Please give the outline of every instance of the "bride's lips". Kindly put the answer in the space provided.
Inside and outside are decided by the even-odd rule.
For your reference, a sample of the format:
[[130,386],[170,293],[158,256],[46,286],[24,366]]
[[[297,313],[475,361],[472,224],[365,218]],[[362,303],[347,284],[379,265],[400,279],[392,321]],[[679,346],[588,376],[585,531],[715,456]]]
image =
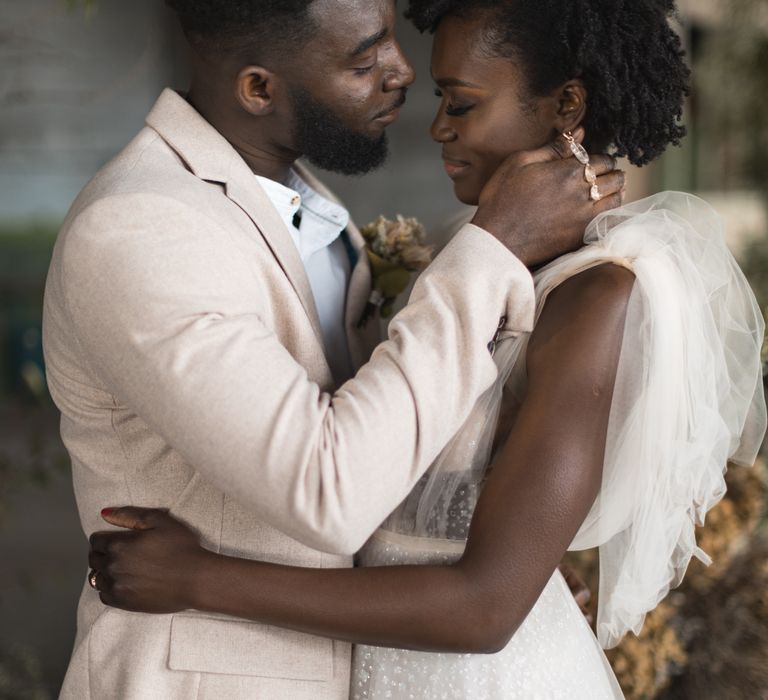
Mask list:
[[444,162],[444,168],[446,172],[451,179],[455,179],[464,173],[469,167],[469,163],[463,161],[459,161],[446,158],[443,158]]

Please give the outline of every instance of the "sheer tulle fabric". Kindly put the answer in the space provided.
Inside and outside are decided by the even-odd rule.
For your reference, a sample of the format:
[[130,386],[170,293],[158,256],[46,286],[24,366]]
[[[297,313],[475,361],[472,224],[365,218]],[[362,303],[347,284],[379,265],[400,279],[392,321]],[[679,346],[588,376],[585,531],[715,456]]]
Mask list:
[[[630,268],[637,278],[630,302],[609,425],[600,495],[572,544],[572,549],[600,547],[600,583],[597,634],[603,648],[613,647],[629,629],[638,634],[645,616],[681,579],[693,555],[707,562],[709,558],[696,546],[694,527],[725,493],[724,472],[728,461],[752,465],[767,428],[760,359],[764,330],[763,318],[746,280],[725,246],[720,218],[704,201],[683,193],[663,193],[596,217],[585,234],[586,248],[552,262],[535,274],[538,317],[549,293],[567,278],[607,260]],[[500,342],[495,357],[500,373],[499,380],[481,399],[468,420],[402,505],[383,526],[384,530],[413,537],[464,541],[488,463],[504,384],[517,396],[524,390],[527,335]]]

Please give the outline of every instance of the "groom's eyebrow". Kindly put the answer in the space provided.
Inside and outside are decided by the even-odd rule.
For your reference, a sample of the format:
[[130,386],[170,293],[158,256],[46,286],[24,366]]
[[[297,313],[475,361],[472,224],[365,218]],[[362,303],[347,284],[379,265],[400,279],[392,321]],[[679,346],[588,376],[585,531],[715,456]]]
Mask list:
[[363,53],[381,41],[389,33],[389,29],[385,27],[374,35],[367,38],[360,42],[354,50],[350,54],[351,57],[356,57]]

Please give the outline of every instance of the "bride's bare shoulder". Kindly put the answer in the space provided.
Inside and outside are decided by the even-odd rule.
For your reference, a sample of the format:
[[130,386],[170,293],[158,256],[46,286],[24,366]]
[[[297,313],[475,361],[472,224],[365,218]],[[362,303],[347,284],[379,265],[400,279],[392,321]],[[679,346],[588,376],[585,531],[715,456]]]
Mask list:
[[626,267],[611,263],[605,263],[585,270],[567,279],[550,293],[535,327],[529,345],[527,357],[529,372],[539,366],[544,367],[554,362],[565,371],[568,365],[575,371],[585,371],[590,374],[606,369],[611,377],[614,373],[623,334],[627,308],[635,282],[635,275]]
[[625,265],[612,262],[605,262],[589,268],[568,278],[551,293],[550,300],[558,296],[559,291],[563,296],[606,295],[614,299],[628,298],[634,284],[635,274]]

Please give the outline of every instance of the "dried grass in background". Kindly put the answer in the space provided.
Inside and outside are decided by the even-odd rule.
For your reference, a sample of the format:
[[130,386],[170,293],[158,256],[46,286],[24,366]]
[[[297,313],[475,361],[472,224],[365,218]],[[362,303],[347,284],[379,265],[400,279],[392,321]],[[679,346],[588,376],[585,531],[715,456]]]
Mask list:
[[[607,653],[628,700],[768,700],[768,530],[764,522],[767,488],[765,463],[759,462],[753,469],[732,466],[727,473],[728,494],[708,515],[705,527],[698,529],[698,543],[715,561],[710,568],[693,561],[682,585],[671,593],[647,618],[639,638],[629,634],[617,648]],[[569,554],[569,563],[587,579],[592,590],[598,589],[596,552]]]

